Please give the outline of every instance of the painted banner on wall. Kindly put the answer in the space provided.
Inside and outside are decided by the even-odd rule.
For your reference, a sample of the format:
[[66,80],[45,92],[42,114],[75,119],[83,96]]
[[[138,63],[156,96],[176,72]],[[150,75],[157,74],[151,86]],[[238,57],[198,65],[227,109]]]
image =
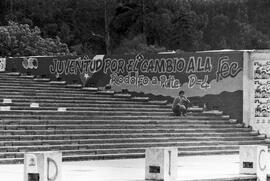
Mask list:
[[104,58],[103,74],[110,74],[110,84],[116,89],[121,89],[125,88],[132,91],[142,91],[146,93],[153,93],[153,94],[169,96],[174,95],[185,88],[187,96],[202,96],[208,94],[218,94],[224,91],[231,91],[242,90],[242,71],[243,67],[242,52],[235,52],[233,53],[228,53],[224,54],[220,53],[191,53],[168,55],[139,55],[132,57],[124,57],[118,56]]
[[243,82],[243,52],[239,51],[231,51],[229,52],[214,52],[194,53],[172,54],[150,54],[128,55],[118,55],[106,56],[102,55],[90,56],[74,56],[52,57],[31,57],[13,58],[8,60],[7,69],[11,71],[17,71],[52,78],[50,79],[64,80],[70,83],[80,83],[86,86],[92,86],[101,87],[110,84],[113,90],[118,91],[125,89],[132,92],[173,97],[177,96],[180,90],[184,90],[187,96],[194,102],[202,102],[212,107],[216,107],[233,116],[241,120],[242,114],[242,106],[243,102],[242,98]]
[[[86,85],[89,79],[95,74],[100,71],[101,72],[102,67],[103,63],[103,59],[104,55],[90,56],[87,55],[83,56],[70,56],[48,57],[27,57],[9,58],[7,64],[7,71],[16,71],[33,75],[50,78],[52,80],[60,80],[67,81],[67,83],[76,83]],[[96,77],[91,80],[98,80]],[[96,83],[95,81],[92,83]]]
[[224,111],[225,114],[229,114],[232,118],[236,118],[240,123],[242,120],[243,108],[243,52],[233,51],[232,52],[190,53],[179,54],[157,55],[120,56],[104,57],[103,74],[109,74],[110,84],[114,90],[119,91],[123,89],[126,89],[131,92],[140,92],[148,96],[155,95],[161,95],[167,97],[174,97],[178,95],[179,90],[183,90],[193,103],[198,103],[201,107],[204,103],[209,109],[218,109]]

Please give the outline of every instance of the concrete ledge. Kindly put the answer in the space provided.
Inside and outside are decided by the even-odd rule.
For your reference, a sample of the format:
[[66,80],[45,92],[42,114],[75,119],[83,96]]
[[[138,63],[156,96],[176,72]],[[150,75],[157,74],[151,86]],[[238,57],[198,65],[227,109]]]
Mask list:
[[131,100],[142,101],[148,101],[149,99],[149,97],[132,97]]
[[229,122],[233,124],[236,124],[237,122],[237,120],[235,119],[229,119]]
[[114,91],[108,90],[100,90],[96,93],[100,94],[113,95],[114,93]]
[[[270,138],[266,138],[265,141],[267,144],[270,144]],[[269,178],[270,176],[270,175],[268,176]]]
[[82,89],[84,90],[91,91],[95,92],[98,91],[98,88],[94,87],[83,87]]
[[82,88],[82,85],[80,84],[67,84],[66,87],[73,88]]
[[223,112],[218,110],[211,110],[207,111],[203,111],[203,113],[208,114],[221,115],[223,115]]
[[115,93],[114,96],[117,97],[123,97],[127,98],[131,97],[131,94],[119,93]]
[[161,101],[157,100],[149,100],[149,103],[154,104],[160,104],[165,105],[169,102],[166,100],[162,101],[164,100]]
[[195,112],[203,112],[203,108],[197,107],[190,107],[189,106],[188,111]]
[[32,80],[36,81],[41,82],[49,82],[51,80],[48,78],[35,78]]
[[6,74],[7,75],[14,76],[18,76],[22,73],[18,72],[8,72],[4,74]]
[[21,78],[32,79],[36,78],[35,77],[35,75],[20,75]]
[[237,122],[231,122],[234,124],[235,123],[237,128],[245,128],[243,124],[239,123],[238,125]]
[[260,134],[262,135],[258,135],[258,138],[263,139],[263,140],[267,138],[268,137],[264,134]]
[[65,85],[66,83],[66,81],[51,81],[48,83],[52,84],[59,85]]
[[258,131],[252,131],[250,134],[254,136],[258,136],[259,135]]
[[225,119],[230,119],[230,116],[228,115],[222,115],[221,117]]

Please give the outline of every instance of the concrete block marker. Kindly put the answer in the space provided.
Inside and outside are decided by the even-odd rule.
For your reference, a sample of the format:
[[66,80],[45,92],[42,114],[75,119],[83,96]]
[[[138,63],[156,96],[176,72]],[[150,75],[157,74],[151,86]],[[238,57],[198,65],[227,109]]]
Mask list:
[[262,181],[266,181],[267,179],[267,167],[269,167],[267,159],[268,159],[268,148],[267,146],[255,145],[242,145],[244,146],[240,146],[239,154],[240,158],[239,166],[240,168],[240,174],[252,174],[257,176],[257,180]]
[[32,108],[39,108],[39,103],[31,103],[30,106]]
[[61,181],[62,173],[62,152],[52,151],[50,152],[29,152],[24,154],[24,181]]
[[150,180],[175,181],[177,178],[177,168],[178,152],[177,148],[148,148],[147,150],[146,148],[145,159],[145,178],[146,180]]
[[11,109],[11,107],[9,106],[1,106],[0,109],[0,111],[10,111]]
[[67,110],[68,109],[64,107],[60,107],[56,110],[59,112],[66,112]]
[[12,99],[3,99],[3,104],[11,104],[12,103]]

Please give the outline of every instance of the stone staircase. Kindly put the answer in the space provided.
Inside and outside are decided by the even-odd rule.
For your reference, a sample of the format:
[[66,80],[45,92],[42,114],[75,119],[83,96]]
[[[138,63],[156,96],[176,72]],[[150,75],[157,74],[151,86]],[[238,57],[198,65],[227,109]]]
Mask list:
[[178,147],[180,156],[187,155],[222,154],[233,154],[238,152],[239,145],[248,144],[267,144],[263,135],[259,135],[250,128],[246,128],[232,120],[221,112],[215,111],[204,111],[200,108],[192,107],[186,117],[176,117],[171,112],[171,106],[163,101],[155,101],[140,97],[133,97],[129,94],[103,90],[96,88],[83,88],[79,85],[67,85],[63,82],[57,82],[31,76],[20,75],[16,73],[0,73],[0,163],[15,163],[22,162],[24,151],[38,151],[61,150],[63,154],[63,160],[111,159],[122,158],[135,158],[144,157],[145,147]]

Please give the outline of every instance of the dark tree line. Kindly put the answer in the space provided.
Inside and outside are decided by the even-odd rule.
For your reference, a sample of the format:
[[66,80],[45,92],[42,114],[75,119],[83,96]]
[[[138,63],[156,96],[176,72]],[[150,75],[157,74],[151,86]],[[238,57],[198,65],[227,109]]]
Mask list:
[[[264,0],[256,1],[254,0],[1,0],[0,22],[2,26],[6,26],[10,20],[22,24],[28,24],[30,28],[40,27],[40,36],[47,38],[54,38],[59,37],[58,40],[68,45],[70,51],[78,54],[89,53],[106,53],[106,45],[112,53],[122,54],[125,53],[152,52],[169,50],[190,51],[216,49],[265,49],[270,47],[270,0]],[[106,20],[108,29],[106,29],[105,20]],[[108,39],[109,43],[104,40]]]

